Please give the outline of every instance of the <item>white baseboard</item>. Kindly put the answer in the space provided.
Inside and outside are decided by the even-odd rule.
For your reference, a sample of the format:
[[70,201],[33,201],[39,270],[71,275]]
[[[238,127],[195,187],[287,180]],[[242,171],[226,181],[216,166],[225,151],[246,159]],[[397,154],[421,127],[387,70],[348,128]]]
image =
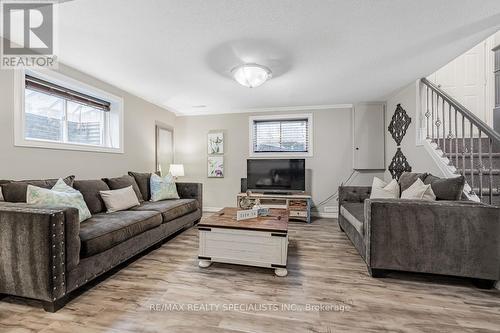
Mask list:
[[329,208],[329,211],[327,212],[316,210],[312,210],[311,214],[313,217],[328,218],[338,218],[338,212],[339,214],[338,207],[339,206],[333,206],[329,207],[326,208]]
[[204,208],[203,206],[203,212],[217,212],[223,209],[222,207],[209,207],[205,206]]
[[311,214],[313,217],[326,218],[338,218],[338,212],[328,213],[319,212],[315,211],[312,211]]

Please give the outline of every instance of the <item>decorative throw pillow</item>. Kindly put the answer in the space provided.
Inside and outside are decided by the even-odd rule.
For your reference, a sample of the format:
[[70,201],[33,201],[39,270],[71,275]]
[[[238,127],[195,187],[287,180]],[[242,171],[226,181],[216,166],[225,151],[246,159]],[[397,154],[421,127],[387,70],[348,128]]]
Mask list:
[[0,201],[4,201],[3,192],[2,194],[2,189],[0,186]]
[[424,181],[424,184],[430,184],[433,191],[436,196],[436,200],[450,200],[452,201],[461,200],[464,187],[465,183],[465,177],[461,176],[452,178],[441,178],[428,174]]
[[151,196],[150,185],[150,181],[151,173],[142,173],[129,171],[128,174],[134,178],[139,188],[143,198],[143,200],[148,201],[150,200]]
[[370,198],[371,199],[377,198],[382,199],[399,198],[400,190],[398,182],[394,179],[387,183],[380,179],[376,177],[374,177],[372,185],[371,193]]
[[177,188],[173,177],[170,173],[163,178],[155,174],[152,174],[150,179],[151,195],[151,201],[157,201],[169,199],[180,199],[177,192]]
[[78,193],[82,194],[80,192],[72,187],[67,185],[62,178],[59,178],[56,183],[52,188],[53,191],[68,193]]
[[61,192],[54,190],[37,187],[32,185],[27,185],[27,204],[42,205],[57,206],[78,208],[79,214],[79,221],[81,222],[91,217],[91,215],[81,193],[69,192]]
[[105,178],[103,179],[107,184],[111,190],[121,189],[127,187],[132,186],[135,193],[140,203],[144,201],[143,196],[136,181],[134,177],[130,175],[123,175],[125,176],[114,178]]
[[436,200],[436,196],[433,192],[430,184],[425,185],[419,177],[409,188],[402,192],[401,199],[412,199],[421,200],[432,201]]
[[100,191],[110,190],[109,186],[101,179],[95,180],[75,180],[74,185],[73,183],[74,188],[82,193],[87,206],[92,214],[96,214],[101,213],[106,211],[105,205],[100,194]]
[[419,173],[403,172],[399,180],[400,190],[401,193],[407,189],[412,185],[414,184],[417,179],[424,181],[427,175],[427,173]]
[[125,210],[139,205],[140,204],[132,186],[128,186],[128,187],[121,189],[114,190],[100,191],[100,194],[105,204],[108,213]]

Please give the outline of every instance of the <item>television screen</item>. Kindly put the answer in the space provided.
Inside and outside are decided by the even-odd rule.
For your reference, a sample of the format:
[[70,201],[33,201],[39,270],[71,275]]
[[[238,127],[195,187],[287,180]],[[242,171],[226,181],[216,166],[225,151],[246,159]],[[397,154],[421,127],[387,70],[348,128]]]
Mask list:
[[305,159],[247,159],[247,188],[252,191],[265,192],[292,192],[305,191]]

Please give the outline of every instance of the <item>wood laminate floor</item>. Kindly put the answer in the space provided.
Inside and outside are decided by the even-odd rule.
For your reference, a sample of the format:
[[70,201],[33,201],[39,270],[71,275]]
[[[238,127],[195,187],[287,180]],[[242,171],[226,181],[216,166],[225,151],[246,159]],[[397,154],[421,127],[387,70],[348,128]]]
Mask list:
[[[45,313],[38,302],[8,297],[0,302],[0,332],[194,332],[367,332],[384,331],[419,332],[500,332],[500,290],[478,290],[466,280],[418,275],[393,274],[383,279],[374,279],[368,276],[365,264],[334,219],[318,219],[309,225],[297,222],[290,222],[289,275],[284,278],[274,277],[273,270],[221,264],[214,264],[205,270],[197,266],[198,235],[195,227],[184,232],[161,247],[143,256],[83,293],[56,313]],[[315,305],[324,306],[319,312]]]

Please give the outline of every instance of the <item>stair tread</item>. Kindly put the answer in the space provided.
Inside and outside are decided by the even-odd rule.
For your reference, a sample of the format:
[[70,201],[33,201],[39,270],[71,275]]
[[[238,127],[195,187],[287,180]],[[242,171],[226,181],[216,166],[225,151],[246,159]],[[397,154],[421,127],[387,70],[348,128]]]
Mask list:
[[[452,155],[453,156],[459,155],[461,158],[462,154],[461,152],[455,153],[457,152],[451,152],[453,153],[446,152],[445,155],[448,156]],[[492,158],[500,158],[500,153],[493,153],[491,154]],[[489,153],[482,152],[481,155],[481,156],[485,157],[489,157]],[[474,152],[473,155],[475,157],[479,156],[479,154],[478,152]],[[470,153],[465,153],[465,157],[468,158],[470,158]]]
[[[494,173],[500,173],[500,169],[492,169],[491,171]],[[490,170],[488,169],[483,169],[483,174],[485,173],[489,173]],[[466,168],[465,170],[466,172],[470,172],[471,170],[470,168]],[[456,169],[459,171],[461,171],[465,169],[459,168]],[[480,171],[476,168],[474,168],[473,171],[478,171],[476,172]]]
[[[457,173],[462,174],[463,174],[467,177],[468,177],[472,174],[471,173],[475,175],[473,176],[479,175],[479,170],[477,169],[473,169],[471,172],[471,169],[467,168],[465,170],[460,168],[457,168]],[[495,177],[492,178],[496,179],[500,179],[500,177],[498,177],[500,174],[500,169],[492,169],[491,171],[491,175]],[[490,175],[490,170],[488,169],[483,169],[482,172],[483,177],[486,177]]]

